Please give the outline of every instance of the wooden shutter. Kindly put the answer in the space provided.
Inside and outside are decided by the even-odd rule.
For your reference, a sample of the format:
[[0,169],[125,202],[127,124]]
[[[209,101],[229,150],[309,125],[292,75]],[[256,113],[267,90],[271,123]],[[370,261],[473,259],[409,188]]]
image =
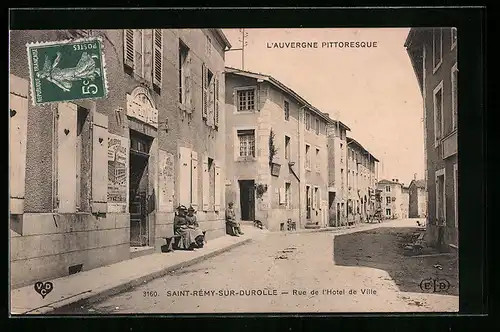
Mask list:
[[153,49],[153,83],[159,87],[161,87],[162,83],[163,61],[163,33],[162,29],[154,29],[153,34],[153,40],[154,44]]
[[219,87],[220,89],[219,83],[219,79],[218,74],[215,78],[215,103],[214,108],[215,106],[214,113],[214,127],[217,128],[219,127],[219,113],[220,109],[219,94],[220,92]]
[[312,199],[312,204],[311,202],[312,209],[316,209],[316,189],[314,186],[311,191]]
[[[286,192],[285,188],[279,188],[279,204],[285,204],[286,202],[285,198]],[[286,187],[286,184],[285,185]]]
[[132,29],[125,29],[124,32],[124,64],[129,67],[133,69],[134,67],[135,50],[134,47],[134,30]]
[[107,213],[107,196],[108,174],[108,117],[105,115],[94,111],[93,117],[92,134],[92,190],[91,207],[92,213]]
[[208,70],[205,64],[202,64],[202,117],[203,119],[207,119],[208,111],[208,91],[207,87],[208,75]]
[[184,79],[185,89],[184,94],[184,98],[183,102],[184,102],[187,108],[188,112],[191,112],[193,108],[193,88],[191,70],[191,57],[188,53],[188,58],[186,59],[184,71],[185,75]]
[[215,167],[215,171],[214,184],[215,188],[214,193],[215,191],[214,206],[214,211],[220,211],[221,205],[221,199],[222,187],[225,183],[222,183],[221,172],[221,168],[217,161],[216,160]]
[[197,152],[193,151],[191,151],[191,204],[197,211],[198,203],[198,174],[199,176],[198,169],[198,161]]
[[202,189],[203,197],[202,195],[203,205],[203,211],[208,211],[209,207],[209,203],[210,197],[209,195],[210,191],[210,182],[208,162],[208,157],[204,156],[203,158],[202,169]]
[[[57,188],[58,212],[63,213],[72,213],[76,212],[76,153],[77,113],[77,106],[72,103],[58,103],[58,133],[57,156]],[[107,153],[105,159],[107,163]]]
[[189,206],[191,199],[191,192],[190,188],[191,180],[191,151],[189,148],[181,147],[179,149],[179,160],[178,158],[179,166],[179,201],[178,203],[182,205]]
[[10,141],[9,149],[10,151],[10,180],[10,214],[22,214],[24,210],[25,184],[26,162],[27,123],[28,111],[28,81],[19,78],[13,75],[10,75]]
[[322,193],[320,188],[318,188],[318,199],[317,197],[318,203],[317,201],[318,209],[321,210],[322,210],[323,207],[322,202],[322,197],[321,195]]

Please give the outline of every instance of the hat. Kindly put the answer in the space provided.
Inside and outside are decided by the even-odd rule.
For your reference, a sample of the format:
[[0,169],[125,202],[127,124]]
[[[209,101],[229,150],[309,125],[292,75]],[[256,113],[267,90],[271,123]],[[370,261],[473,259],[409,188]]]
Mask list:
[[188,209],[183,205],[179,205],[179,208],[178,206],[177,210],[181,211],[185,211]]
[[188,209],[188,211],[193,211],[194,213],[195,209],[192,207],[194,206],[190,206]]
[[233,202],[229,202],[228,205],[231,206],[233,205]]

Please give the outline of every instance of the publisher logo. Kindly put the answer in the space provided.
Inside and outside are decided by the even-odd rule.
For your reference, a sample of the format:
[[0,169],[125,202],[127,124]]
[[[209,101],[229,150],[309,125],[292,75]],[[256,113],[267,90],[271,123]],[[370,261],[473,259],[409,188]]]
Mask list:
[[449,281],[445,279],[435,278],[428,278],[421,281],[419,286],[422,291],[427,292],[437,293],[446,292],[448,291],[451,285]]

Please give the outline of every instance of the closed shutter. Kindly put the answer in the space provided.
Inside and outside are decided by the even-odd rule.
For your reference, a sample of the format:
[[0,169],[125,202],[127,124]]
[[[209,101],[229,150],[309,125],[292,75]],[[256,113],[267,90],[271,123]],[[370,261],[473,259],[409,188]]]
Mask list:
[[214,184],[215,188],[214,193],[215,191],[214,206],[214,211],[220,211],[221,205],[221,199],[222,187],[224,184],[222,183],[221,174],[221,168],[217,161],[216,160],[215,167],[215,171]]
[[219,79],[218,74],[215,78],[215,103],[214,108],[215,106],[214,113],[214,127],[217,128],[219,127],[219,112],[220,108],[219,95],[220,91],[219,90]]
[[311,202],[312,200],[312,209],[316,209],[316,188],[313,187],[311,191],[312,198]]
[[92,199],[92,206],[91,204],[92,213],[107,213],[107,195],[108,173],[108,164],[107,160],[108,156],[108,116],[95,112],[93,117],[92,134]]
[[322,201],[321,190],[322,189],[318,188],[318,200],[317,205],[318,203],[318,208],[320,211],[323,207]]
[[210,203],[209,201],[210,199],[209,192],[210,194],[210,187],[208,157],[204,156],[202,166],[202,189],[203,197],[202,195],[203,205],[203,211],[208,211]]
[[132,29],[125,29],[124,32],[124,64],[129,67],[133,69],[134,67],[134,57],[135,53],[134,46],[134,30]]
[[[63,213],[72,213],[76,212],[76,146],[77,120],[77,106],[72,103],[59,103],[58,108],[58,135],[57,158],[57,188],[58,212]],[[107,152],[104,160],[107,162]]]
[[162,29],[154,29],[153,36],[154,45],[153,50],[154,54],[153,59],[153,83],[157,86],[161,88],[162,84],[163,59],[163,33]]
[[207,87],[208,75],[208,70],[205,64],[202,64],[202,117],[203,119],[207,119],[208,111],[208,91]]
[[193,108],[193,91],[192,86],[193,86],[192,82],[191,67],[191,57],[189,54],[186,60],[184,71],[185,75],[184,82],[185,86],[185,90],[184,99],[183,101],[185,104],[188,112],[191,112]]
[[199,176],[198,167],[198,159],[197,152],[193,151],[191,151],[191,204],[195,210],[197,210],[198,204],[198,174]]
[[214,117],[215,89],[215,79],[212,79],[209,83],[208,81],[209,87],[209,92],[208,97],[209,95],[208,104],[207,125],[213,128],[215,127],[214,122]]
[[27,121],[28,113],[28,81],[10,75],[10,131],[10,143],[9,147],[10,151],[10,214],[22,214],[24,210],[25,184],[26,162]]
[[190,188],[191,178],[191,151],[189,148],[181,147],[179,149],[179,160],[178,158],[179,166],[179,204],[182,205],[189,206],[191,199],[191,192]]

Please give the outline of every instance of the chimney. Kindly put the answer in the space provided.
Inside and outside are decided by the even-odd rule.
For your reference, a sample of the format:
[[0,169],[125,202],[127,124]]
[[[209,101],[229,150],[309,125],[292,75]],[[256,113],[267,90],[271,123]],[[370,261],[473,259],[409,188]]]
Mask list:
[[413,179],[416,180],[417,176],[417,173],[414,173],[414,175]]

